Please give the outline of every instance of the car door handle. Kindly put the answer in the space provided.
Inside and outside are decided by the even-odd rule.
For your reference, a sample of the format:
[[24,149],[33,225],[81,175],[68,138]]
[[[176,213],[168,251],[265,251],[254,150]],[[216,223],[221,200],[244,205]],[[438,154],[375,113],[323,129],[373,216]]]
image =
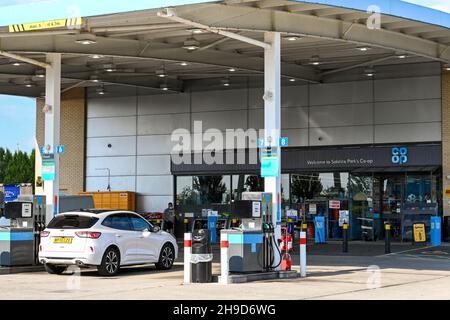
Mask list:
[[116,238],[117,237],[119,238],[123,236],[119,234],[116,234]]

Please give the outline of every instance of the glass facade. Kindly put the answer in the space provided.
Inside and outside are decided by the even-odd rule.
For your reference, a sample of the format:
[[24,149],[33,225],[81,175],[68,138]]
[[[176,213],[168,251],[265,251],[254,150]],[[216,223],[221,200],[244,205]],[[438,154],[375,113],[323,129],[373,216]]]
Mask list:
[[[301,172],[297,173],[282,174],[282,213],[287,209],[297,209],[303,216],[306,223],[313,226],[314,216],[321,215],[326,217],[326,233],[328,239],[340,239],[342,235],[339,219],[342,210],[348,210],[349,214],[350,234],[350,239],[375,240],[384,238],[384,222],[389,221],[392,226],[392,237],[396,240],[402,240],[406,231],[402,226],[406,224],[403,213],[408,209],[436,207],[440,198],[440,176],[438,172],[366,173],[348,172]],[[247,174],[237,174],[233,175],[189,176],[176,176],[176,205],[180,208],[189,208],[193,209],[210,208],[217,210],[222,214],[231,212],[231,201],[240,199],[243,192],[264,190],[264,179],[257,175]],[[330,201],[339,202],[338,207],[330,205]]]

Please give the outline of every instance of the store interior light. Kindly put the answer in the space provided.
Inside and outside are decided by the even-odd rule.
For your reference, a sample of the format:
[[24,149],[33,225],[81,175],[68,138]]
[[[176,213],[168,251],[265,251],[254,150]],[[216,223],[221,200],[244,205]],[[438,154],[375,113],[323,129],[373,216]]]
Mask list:
[[164,91],[168,91],[168,89],[169,89],[167,84],[164,83],[160,85],[160,89]]
[[232,68],[234,67],[230,68],[227,70],[230,72],[236,72],[236,68]]
[[396,58],[403,59],[407,58],[407,55],[405,54],[397,54],[396,56],[398,57]]
[[96,40],[88,39],[78,39],[80,40],[76,40],[76,43],[84,45],[88,45],[95,44],[96,42]]
[[21,66],[21,63],[19,62],[13,62],[13,64],[11,65],[16,66]]
[[180,62],[179,64],[182,66],[187,66],[190,65],[186,62]]
[[450,64],[445,64],[444,67],[445,72],[446,71],[450,71]]
[[289,80],[290,82],[294,82],[297,80],[294,78],[290,78]]
[[103,55],[97,54],[93,54],[95,55],[91,55],[90,58],[95,59],[100,59],[104,57]]

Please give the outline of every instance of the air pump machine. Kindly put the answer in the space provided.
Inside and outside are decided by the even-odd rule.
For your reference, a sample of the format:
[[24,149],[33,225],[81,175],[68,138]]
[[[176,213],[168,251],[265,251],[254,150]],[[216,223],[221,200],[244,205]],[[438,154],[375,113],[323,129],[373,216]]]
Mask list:
[[282,255],[276,243],[272,218],[272,194],[261,192],[244,192],[242,195],[242,200],[236,200],[232,206],[232,218],[237,218],[240,222],[239,227],[221,231],[227,234],[229,247],[228,251],[229,255],[229,272],[234,273],[265,272],[271,271],[277,267],[274,263],[276,254]]

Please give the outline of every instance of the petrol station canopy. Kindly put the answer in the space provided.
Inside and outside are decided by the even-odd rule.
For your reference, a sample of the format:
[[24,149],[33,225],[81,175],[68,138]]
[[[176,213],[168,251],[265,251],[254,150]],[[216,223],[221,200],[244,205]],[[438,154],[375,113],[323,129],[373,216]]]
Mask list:
[[[251,78],[262,83],[264,75],[264,31],[280,32],[282,36],[282,82],[294,81],[314,83],[331,82],[345,74],[363,79],[371,71],[391,65],[403,65],[432,62],[450,63],[450,14],[395,0],[361,1],[326,0],[320,1],[249,0],[203,1],[127,1],[122,1],[118,4],[110,1],[97,1],[95,6],[84,0],[79,2],[78,17],[67,13],[68,1],[39,2],[20,6],[5,6],[0,15],[3,26],[0,30],[0,93],[36,97],[43,96],[45,91],[45,70],[38,66],[14,59],[10,54],[17,55],[45,63],[47,53],[62,53],[62,92],[78,87],[90,87],[91,92],[106,89],[113,93],[123,88],[136,88],[148,94],[166,92],[180,92],[194,86],[215,89],[230,79],[238,85]],[[381,15],[380,29],[369,29],[366,22],[372,16],[373,2],[377,2]],[[42,27],[28,31],[29,23],[62,18],[63,26],[50,28]],[[253,39],[254,43],[241,41],[240,37]],[[50,10],[51,5],[60,7],[60,11]],[[36,16],[34,12],[45,12]]]

